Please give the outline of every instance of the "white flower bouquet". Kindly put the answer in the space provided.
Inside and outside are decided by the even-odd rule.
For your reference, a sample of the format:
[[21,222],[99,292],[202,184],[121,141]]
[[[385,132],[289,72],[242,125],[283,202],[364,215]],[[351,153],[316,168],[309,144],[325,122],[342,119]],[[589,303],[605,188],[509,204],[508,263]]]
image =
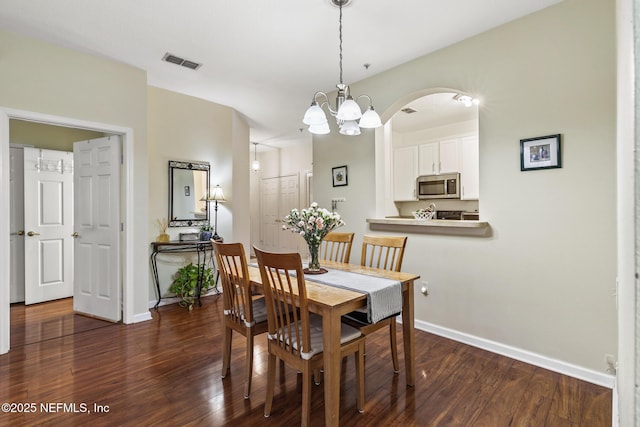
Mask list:
[[332,212],[323,208],[319,208],[317,203],[313,202],[310,207],[302,210],[292,209],[288,215],[284,218],[285,225],[283,225],[283,230],[289,230],[298,234],[304,238],[309,248],[310,256],[309,271],[320,271],[318,259],[318,250],[323,238],[330,232],[345,224],[338,213]]
[[299,234],[304,238],[308,245],[319,245],[324,237],[330,232],[345,224],[338,213],[332,212],[324,208],[319,208],[317,203],[313,202],[310,207],[302,210],[292,209],[288,215],[284,219],[285,224],[282,229],[291,231]]

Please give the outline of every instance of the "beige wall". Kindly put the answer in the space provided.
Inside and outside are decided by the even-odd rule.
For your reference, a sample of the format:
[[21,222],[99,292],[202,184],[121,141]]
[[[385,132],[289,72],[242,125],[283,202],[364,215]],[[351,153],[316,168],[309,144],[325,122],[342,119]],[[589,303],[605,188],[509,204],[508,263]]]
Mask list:
[[[415,93],[433,88],[448,87],[471,93],[480,98],[480,217],[491,224],[493,235],[488,238],[479,238],[410,234],[403,269],[420,274],[429,284],[430,294],[427,298],[416,292],[416,320],[423,326],[444,330],[528,352],[599,373],[605,373],[604,353],[616,354],[617,333],[614,291],[616,278],[615,199],[615,29],[613,0],[569,0],[406,64],[351,86],[353,94],[368,93],[386,120]],[[375,199],[385,193],[373,193],[373,131],[352,139],[341,137],[334,132],[330,136],[314,137],[314,189],[317,201],[326,206],[332,197],[346,196],[347,202],[340,208],[349,229],[361,234],[366,231],[365,219],[376,215]],[[519,139],[556,133],[563,134],[563,168],[554,170],[519,172]],[[349,165],[349,186],[339,191],[331,187],[329,176],[331,167],[342,164]]]
[[[146,73],[141,70],[122,64],[20,36],[0,30],[0,107],[21,110],[93,123],[107,124],[113,127],[133,129],[132,156],[126,160],[133,165],[132,169],[130,194],[135,203],[134,212],[125,225],[131,234],[132,264],[127,266],[131,281],[136,283],[133,298],[124,302],[133,315],[124,321],[130,322],[148,317],[148,273],[147,156],[147,93]],[[7,236],[0,244],[0,258],[8,257],[8,216],[1,215],[3,221],[0,225],[0,236]],[[9,177],[6,169],[8,162],[0,153],[0,174]],[[1,306],[0,329],[4,330],[5,324],[10,319]],[[8,213],[8,198],[0,197],[0,210]],[[8,286],[8,280],[1,280],[2,286]],[[8,129],[0,129],[9,137]],[[3,299],[0,294],[0,305]]]
[[[197,98],[154,87],[148,87],[149,165],[149,216],[147,224],[149,236],[152,240],[160,233],[155,219],[168,217],[168,160],[210,162],[210,186],[221,185],[227,202],[218,204],[218,234],[228,241],[239,241],[249,246],[248,210],[242,209],[249,204],[249,146],[248,127],[233,109]],[[158,262],[161,290],[163,295],[170,284],[173,273],[183,265],[186,257],[171,255],[159,255]],[[180,232],[198,231],[198,227],[170,227],[167,231],[173,239],[177,239]],[[149,291],[149,300],[156,298],[155,290],[152,286]],[[212,203],[210,209],[211,224],[215,223]]]

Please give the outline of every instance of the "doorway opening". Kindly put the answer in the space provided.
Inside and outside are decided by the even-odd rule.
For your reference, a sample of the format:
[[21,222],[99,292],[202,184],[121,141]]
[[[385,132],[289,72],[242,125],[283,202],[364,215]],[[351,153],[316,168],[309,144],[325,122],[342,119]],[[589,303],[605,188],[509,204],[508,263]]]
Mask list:
[[[8,219],[10,215],[9,184],[9,170],[10,120],[15,119],[70,128],[75,128],[121,136],[122,142],[122,179],[120,189],[121,211],[120,217],[121,229],[118,239],[121,250],[122,269],[119,281],[121,288],[120,306],[122,307],[122,319],[124,323],[133,323],[134,319],[133,304],[133,268],[132,233],[123,225],[133,218],[132,187],[133,167],[132,163],[133,153],[133,132],[131,128],[45,114],[4,108],[0,108],[0,217]],[[10,313],[9,280],[10,264],[9,231],[8,220],[0,223],[0,273],[0,283],[4,284],[0,288],[0,354],[8,352],[10,347],[11,318]]]
[[105,137],[105,133],[20,120],[10,119],[10,245],[11,249],[10,300],[12,304],[23,302],[27,305],[73,296],[74,236],[73,232],[74,194],[73,142]]

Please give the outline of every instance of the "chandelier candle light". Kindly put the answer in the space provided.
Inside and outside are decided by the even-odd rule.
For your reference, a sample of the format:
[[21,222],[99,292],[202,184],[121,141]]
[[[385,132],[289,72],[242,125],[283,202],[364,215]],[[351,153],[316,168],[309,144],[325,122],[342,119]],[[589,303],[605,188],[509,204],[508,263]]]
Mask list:
[[323,208],[318,208],[318,204],[313,202],[310,207],[302,210],[292,209],[288,215],[284,218],[283,230],[289,230],[302,236],[305,240],[309,249],[309,267],[304,269],[305,273],[314,274],[327,273],[326,269],[320,268],[319,261],[319,248],[323,238],[330,232],[345,224],[338,213],[332,212]]
[[[350,93],[349,86],[343,83],[342,50],[342,6],[349,4],[352,0],[331,0],[332,5],[339,6],[339,82],[336,86],[338,90],[335,109],[331,107],[327,94],[321,91],[315,92],[311,105],[307,110],[303,119],[303,123],[309,126],[309,131],[314,134],[329,134],[330,130],[325,112],[321,107],[326,106],[331,115],[335,117],[340,130],[340,134],[353,136],[361,134],[360,128],[376,128],[382,125],[380,117],[373,107],[371,98],[367,95],[360,95],[354,100]],[[361,98],[368,100],[367,110],[363,114],[357,102]],[[322,103],[318,105],[318,98],[325,98]]]

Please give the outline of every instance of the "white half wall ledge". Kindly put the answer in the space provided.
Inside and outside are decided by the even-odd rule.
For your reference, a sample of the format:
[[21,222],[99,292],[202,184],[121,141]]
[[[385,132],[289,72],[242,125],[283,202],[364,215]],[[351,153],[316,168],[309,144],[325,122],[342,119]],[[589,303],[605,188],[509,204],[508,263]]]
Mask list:
[[489,223],[485,221],[469,220],[441,220],[437,219],[431,220],[420,220],[407,218],[393,217],[385,218],[368,218],[366,221],[372,230],[392,231],[397,232],[447,235],[478,237],[492,237],[492,230]]
[[[615,376],[608,374],[591,370],[532,352],[507,345],[436,325],[431,323],[415,320],[415,328],[430,333],[504,356],[542,368],[546,369],[581,380],[611,389],[613,389],[615,384]],[[397,319],[401,324],[401,316]]]

